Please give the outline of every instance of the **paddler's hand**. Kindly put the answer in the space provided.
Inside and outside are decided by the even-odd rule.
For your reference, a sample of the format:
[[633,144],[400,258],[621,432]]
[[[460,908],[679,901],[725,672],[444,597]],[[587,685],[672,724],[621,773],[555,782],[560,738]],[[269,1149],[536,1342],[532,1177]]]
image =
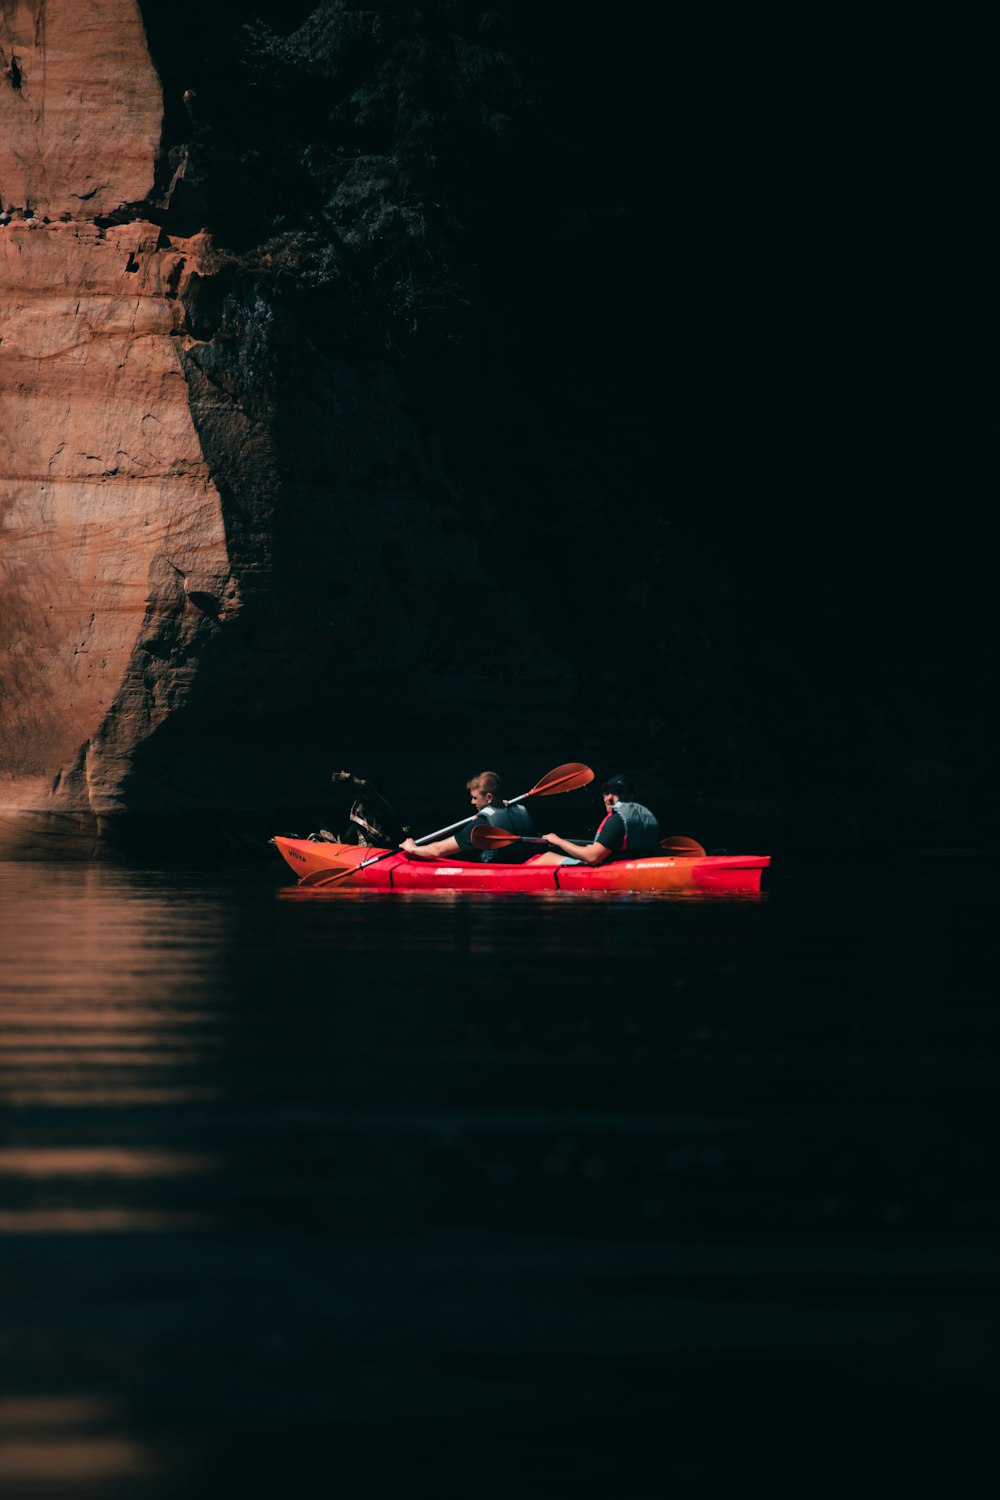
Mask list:
[[418,847],[412,837],[408,837],[398,846],[402,851],[412,855],[419,852]]
[[558,834],[551,832],[542,836],[543,840],[554,847],[562,849],[564,846],[564,842]]

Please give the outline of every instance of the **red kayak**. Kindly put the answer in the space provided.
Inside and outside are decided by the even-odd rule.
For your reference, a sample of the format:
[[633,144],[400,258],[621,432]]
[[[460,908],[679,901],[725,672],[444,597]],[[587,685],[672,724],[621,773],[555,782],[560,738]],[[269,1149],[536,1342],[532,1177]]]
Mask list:
[[[597,866],[517,864],[471,862],[454,859],[427,860],[373,848],[276,836],[273,842],[296,875],[317,890],[369,889],[390,890],[456,890],[521,893],[558,890],[578,892],[699,891],[751,894],[759,892],[763,870],[770,864],[770,856],[659,854],[633,860],[618,860]],[[334,877],[342,871],[345,877],[320,884],[324,873]],[[380,855],[385,856],[361,870],[356,867]]]

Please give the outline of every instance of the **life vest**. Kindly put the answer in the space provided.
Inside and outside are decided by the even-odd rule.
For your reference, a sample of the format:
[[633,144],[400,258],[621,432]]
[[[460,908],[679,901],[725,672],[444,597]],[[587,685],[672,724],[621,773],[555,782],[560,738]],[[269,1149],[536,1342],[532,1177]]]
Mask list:
[[597,830],[598,835],[612,814],[618,813],[625,825],[625,838],[619,851],[611,855],[612,859],[632,859],[653,853],[658,846],[660,835],[658,822],[650,810],[643,805],[635,802],[618,801],[602,821]]
[[[523,837],[530,837],[534,835],[534,826],[530,814],[520,803],[497,810],[504,814],[510,825],[510,831],[514,832]],[[504,826],[501,822],[500,826]]]
[[[510,807],[488,804],[481,809],[478,816],[487,818],[499,828],[516,834],[522,837],[531,837],[534,833],[534,827],[528,811],[518,804]],[[480,851],[481,862],[521,862],[525,856],[523,850],[515,844],[508,849]]]

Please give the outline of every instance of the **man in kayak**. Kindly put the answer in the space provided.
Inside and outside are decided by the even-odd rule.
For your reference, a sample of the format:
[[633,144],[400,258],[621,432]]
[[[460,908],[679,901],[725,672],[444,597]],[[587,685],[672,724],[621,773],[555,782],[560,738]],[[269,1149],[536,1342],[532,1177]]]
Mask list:
[[629,778],[618,773],[602,784],[601,790],[605,808],[605,817],[599,825],[591,842],[582,844],[567,840],[554,833],[544,835],[544,840],[562,853],[542,853],[532,862],[536,865],[579,863],[594,866],[613,860],[632,859],[657,852],[660,836],[657,820],[649,809],[632,798]]
[[471,861],[521,863],[532,854],[532,846],[515,843],[498,850],[477,850],[471,841],[471,829],[478,824],[490,826],[531,838],[535,831],[529,814],[519,803],[508,807],[502,802],[500,778],[496,772],[484,770],[466,784],[476,816],[468,825],[437,841],[419,845],[410,837],[398,845],[408,855],[431,860],[453,858]]

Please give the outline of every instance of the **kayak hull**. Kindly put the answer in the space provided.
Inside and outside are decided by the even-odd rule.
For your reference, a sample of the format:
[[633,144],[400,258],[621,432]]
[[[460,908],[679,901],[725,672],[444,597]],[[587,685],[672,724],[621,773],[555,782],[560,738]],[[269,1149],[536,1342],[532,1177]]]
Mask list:
[[[735,894],[750,894],[759,892],[762,874],[771,861],[768,855],[683,856],[665,855],[606,863],[597,867],[540,865],[530,861],[519,865],[443,860],[422,860],[397,852],[277,836],[273,842],[300,881],[306,880],[309,888],[323,891],[364,888],[386,890],[459,890],[494,893],[656,891],[711,891]],[[331,883],[317,884],[325,875],[333,876],[344,871],[346,877]],[[364,868],[357,867],[380,854],[388,856]]]

